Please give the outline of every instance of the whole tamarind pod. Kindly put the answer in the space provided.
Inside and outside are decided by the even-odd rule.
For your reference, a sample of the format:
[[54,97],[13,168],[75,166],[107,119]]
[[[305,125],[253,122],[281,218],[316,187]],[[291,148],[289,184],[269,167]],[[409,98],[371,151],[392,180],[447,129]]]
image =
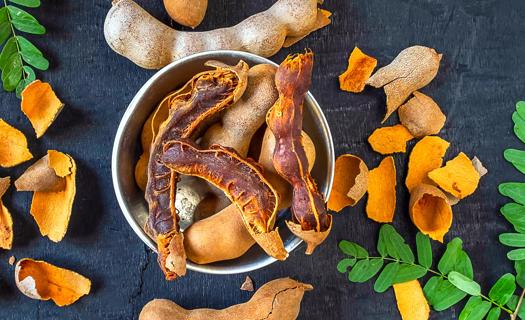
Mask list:
[[169,300],[163,299],[155,299],[147,303],[140,312],[139,320],[259,320],[263,319],[268,320],[294,320],[298,317],[304,292],[314,290],[312,285],[299,282],[290,278],[279,278],[271,281],[261,286],[247,302],[231,306],[222,310],[210,309],[207,308],[188,310]]
[[152,146],[148,167],[148,181],[145,194],[149,207],[149,214],[146,230],[156,239],[159,263],[167,279],[172,280],[186,273],[186,257],[184,252],[183,235],[180,231],[179,220],[175,207],[177,173],[167,168],[160,159],[164,145],[170,141],[182,138],[192,138],[202,126],[219,112],[235,103],[242,95],[246,87],[248,65],[242,60],[234,67],[213,61],[206,64],[216,69],[199,73],[186,84],[192,90],[187,90],[172,99],[169,117],[161,126]]
[[292,207],[292,221],[287,221],[287,225],[291,231],[307,243],[306,254],[311,254],[317,245],[323,242],[328,235],[332,225],[332,216],[327,213],[324,197],[319,191],[315,182],[308,171],[308,161],[301,137],[304,99],[310,85],[313,66],[313,54],[310,50],[305,53],[289,56],[280,65],[276,74],[276,84],[279,95],[279,99],[269,112],[267,118],[267,123],[276,138],[276,144],[273,156],[273,163],[277,172],[293,186]]
[[277,192],[262,174],[262,170],[257,163],[250,159],[244,159],[233,149],[215,145],[206,150],[200,150],[191,141],[181,140],[174,140],[165,144],[161,160],[167,167],[180,174],[195,176],[205,179],[212,184],[223,191],[241,212],[245,226],[249,233],[267,254],[279,260],[284,260],[288,255],[277,229],[273,230],[278,210],[279,197]]
[[104,33],[107,44],[117,53],[129,59],[141,67],[149,69],[157,69],[186,56],[200,52],[212,50],[238,50],[250,52],[261,56],[268,57],[274,55],[285,45],[289,45],[316,30],[330,23],[326,14],[318,8],[318,0],[278,0],[267,10],[256,14],[246,19],[235,26],[202,32],[184,32],[175,30],[167,26],[152,16],[132,0],[113,0],[113,4],[106,17],[104,25]]
[[207,9],[208,4],[208,0],[164,0],[163,2],[166,10],[172,19],[178,23],[182,25],[187,26],[193,28],[197,27],[203,20]]

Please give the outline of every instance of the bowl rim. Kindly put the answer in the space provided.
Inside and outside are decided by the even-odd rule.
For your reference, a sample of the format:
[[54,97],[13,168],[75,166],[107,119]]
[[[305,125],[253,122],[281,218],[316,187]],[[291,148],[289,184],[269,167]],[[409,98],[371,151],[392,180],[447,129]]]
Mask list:
[[[247,52],[232,50],[214,50],[197,53],[172,62],[159,70],[142,85],[126,108],[118,127],[112,149],[111,164],[111,173],[114,190],[120,209],[126,220],[138,237],[153,251],[157,252],[156,244],[145,232],[128,209],[127,202],[124,198],[124,192],[122,191],[118,171],[119,150],[122,142],[126,137],[124,135],[126,127],[137,108],[139,102],[142,98],[147,90],[162,76],[176,66],[198,58],[209,57],[209,59],[215,59],[220,60],[221,55],[226,55],[239,56],[239,59],[249,58],[278,67],[278,64],[266,58]],[[329,173],[327,184],[324,191],[326,198],[330,195],[333,186],[335,163],[335,151],[332,134],[327,120],[319,104],[309,90],[306,95],[311,102],[313,114],[320,120],[321,128],[327,139],[327,149],[329,160],[327,166]],[[266,255],[260,262],[237,266],[234,268],[210,268],[205,265],[199,265],[187,259],[187,268],[190,270],[210,274],[235,274],[248,272],[263,268],[278,260]],[[294,250],[304,241],[293,234],[293,240],[288,242],[285,248],[289,253]]]

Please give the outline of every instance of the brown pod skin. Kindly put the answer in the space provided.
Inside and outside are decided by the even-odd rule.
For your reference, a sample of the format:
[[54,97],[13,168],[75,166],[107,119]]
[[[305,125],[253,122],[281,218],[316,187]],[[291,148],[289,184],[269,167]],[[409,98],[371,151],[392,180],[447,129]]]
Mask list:
[[300,305],[305,291],[314,290],[311,285],[302,283],[289,278],[281,278],[268,282],[256,291],[249,301],[220,310],[212,309],[200,309],[188,310],[183,308],[170,300],[162,299],[155,299],[147,303],[143,308],[139,316],[139,320],[238,320],[259,320],[263,319],[270,320],[296,320],[300,311]]
[[239,209],[242,213],[244,224],[252,236],[267,254],[279,260],[284,260],[288,256],[277,230],[273,230],[274,225],[277,214],[279,198],[277,192],[264,177],[258,164],[249,159],[243,159],[233,149],[215,145],[206,150],[200,150],[189,141],[171,141],[164,146],[163,154],[161,160],[164,164],[177,173],[199,177],[204,179],[223,191],[226,195]]
[[291,231],[307,243],[306,254],[311,254],[318,245],[327,237],[332,225],[332,216],[328,214],[323,195],[319,192],[315,183],[308,170],[308,161],[301,137],[304,99],[310,85],[313,66],[313,54],[310,50],[306,53],[290,56],[279,66],[276,75],[276,84],[279,94],[279,99],[269,112],[267,118],[267,123],[276,138],[276,145],[273,157],[273,163],[277,172],[293,186],[292,209],[292,221],[286,222]]
[[165,166],[160,159],[164,145],[168,142],[177,139],[193,137],[203,125],[209,121],[219,112],[235,103],[243,94],[246,87],[248,66],[245,62],[240,61],[236,67],[227,66],[219,62],[211,62],[207,64],[216,68],[214,70],[206,71],[195,76],[187,85],[192,89],[173,98],[168,119],[162,124],[151,148],[151,153],[148,165],[148,181],[145,193],[149,208],[148,225],[146,229],[154,234],[150,235],[156,238],[159,263],[168,281],[185,274],[186,268],[185,262],[186,258],[183,245],[183,236],[180,232],[178,223],[179,219],[175,208],[176,182],[178,178],[176,173]]
[[[188,259],[199,264],[205,264],[238,258],[254,245],[256,242],[245,227],[241,213],[236,204],[232,204],[217,213],[205,219],[195,222],[188,228],[184,231],[184,246]],[[279,195],[279,210],[290,207],[292,190],[291,186],[275,172],[272,160],[273,151],[275,146],[275,139],[269,129],[266,129],[259,158],[259,162],[263,168],[265,177],[275,189]],[[316,157],[315,147],[312,140],[307,134],[303,132],[303,139],[311,171]]]
[[193,28],[197,27],[203,20],[207,9],[208,4],[208,0],[164,0],[163,2],[166,10],[172,19],[178,23],[182,25],[187,26]]

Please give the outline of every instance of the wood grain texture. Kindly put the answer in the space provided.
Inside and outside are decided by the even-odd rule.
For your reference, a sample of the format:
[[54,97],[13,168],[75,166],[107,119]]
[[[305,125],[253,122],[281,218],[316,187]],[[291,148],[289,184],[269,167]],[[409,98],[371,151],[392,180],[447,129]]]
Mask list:
[[[201,307],[220,308],[248,300],[252,293],[238,290],[246,275],[216,276],[191,272],[184,278],[175,282],[165,282],[156,262],[156,256],[145,247],[127,224],[117,205],[110,176],[110,157],[114,134],[123,112],[137,90],[154,73],[139,68],[111,51],[105,43],[102,32],[103,21],[110,4],[110,0],[49,0],[39,9],[31,9],[48,29],[46,37],[31,37],[51,60],[51,70],[39,76],[50,83],[67,106],[42,139],[36,141],[31,125],[21,112],[15,94],[0,93],[1,117],[28,135],[31,150],[38,160],[51,147],[72,155],[78,163],[78,192],[69,230],[64,240],[57,245],[41,237],[29,211],[31,194],[9,191],[4,200],[13,213],[15,234],[13,251],[0,251],[0,319],[134,319],[146,302],[154,298],[169,298],[188,308]],[[337,76],[346,69],[348,55],[355,45],[379,60],[379,66],[387,64],[403,48],[415,44],[431,46],[444,55],[438,77],[422,91],[437,101],[448,117],[441,136],[451,142],[447,160],[462,150],[470,156],[478,156],[490,171],[475,194],[454,207],[455,215],[452,230],[446,237],[461,236],[475,266],[476,278],[485,290],[503,273],[513,270],[505,258],[506,249],[497,243],[497,234],[510,228],[498,214],[498,208],[507,201],[497,193],[497,183],[521,178],[515,170],[502,159],[504,147],[521,147],[512,133],[511,115],[516,100],[525,99],[525,40],[525,2],[488,0],[469,1],[449,0],[326,0],[324,7],[334,13],[332,26],[315,33],[291,48],[282,51],[272,59],[278,63],[289,53],[310,48],[316,53],[312,91],[324,110],[330,124],[338,154],[349,152],[362,156],[370,167],[375,167],[381,159],[366,143],[367,136],[379,125],[385,111],[385,98],[381,90],[368,88],[359,96],[338,90]],[[338,240],[349,239],[373,248],[379,225],[365,218],[364,200],[358,205],[335,216],[332,234],[313,256],[305,256],[303,246],[291,254],[288,260],[249,274],[257,286],[277,277],[290,276],[313,285],[316,290],[305,295],[300,319],[399,319],[392,290],[380,295],[373,292],[372,284],[351,284],[335,268],[340,256],[337,250]],[[72,306],[60,309],[51,303],[30,300],[17,291],[8,259],[11,255],[41,259],[81,272],[93,281],[93,292]],[[269,6],[273,0],[249,1],[222,0],[211,1],[206,18],[198,31],[231,25]],[[406,172],[407,155],[395,155],[398,172],[398,202],[394,225],[414,244],[415,227],[410,223],[407,210],[408,195],[401,182]],[[160,1],[140,0],[142,4],[159,19],[170,23]],[[432,314],[431,319],[457,319],[459,307],[450,311]],[[16,178],[30,163],[26,163],[10,171],[0,169],[0,177],[10,173]],[[396,123],[396,117],[390,117],[387,126]]]

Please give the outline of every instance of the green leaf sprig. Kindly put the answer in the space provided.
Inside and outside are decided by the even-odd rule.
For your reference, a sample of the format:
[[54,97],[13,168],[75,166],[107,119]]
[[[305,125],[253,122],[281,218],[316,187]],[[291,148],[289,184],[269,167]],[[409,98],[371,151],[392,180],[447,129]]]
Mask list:
[[36,79],[35,72],[33,68],[44,71],[49,68],[49,61],[44,57],[42,52],[24,36],[17,34],[17,31],[32,34],[40,35],[45,34],[46,30],[33,15],[11,4],[15,4],[31,8],[36,8],[40,6],[40,0],[3,0],[4,5],[0,10],[0,45],[3,45],[0,55],[0,66],[3,89],[9,92],[16,91],[16,94],[19,98],[23,89],[30,83]]
[[[502,312],[508,315],[512,315],[518,306],[519,298],[514,294],[516,290],[516,280],[514,275],[506,274],[499,278],[489,291],[488,295],[483,294],[480,286],[474,279],[474,274],[471,261],[467,253],[462,249],[462,242],[461,238],[455,238],[448,243],[445,252],[439,260],[437,266],[437,270],[432,269],[433,261],[432,245],[429,238],[421,233],[416,234],[416,246],[417,260],[412,250],[399,233],[390,224],[383,224],[380,229],[377,245],[378,256],[371,256],[366,249],[356,243],[344,240],[339,243],[340,250],[347,256],[340,261],[337,266],[338,271],[342,273],[348,272],[348,279],[352,282],[362,283],[368,281],[378,274],[374,284],[374,290],[379,293],[386,292],[392,285],[422,278],[429,273],[431,276],[423,287],[423,291],[430,305],[437,311],[443,311],[453,306],[469,296],[468,301],[459,316],[459,320],[499,319]],[[525,320],[525,308],[521,308],[518,315]]]

